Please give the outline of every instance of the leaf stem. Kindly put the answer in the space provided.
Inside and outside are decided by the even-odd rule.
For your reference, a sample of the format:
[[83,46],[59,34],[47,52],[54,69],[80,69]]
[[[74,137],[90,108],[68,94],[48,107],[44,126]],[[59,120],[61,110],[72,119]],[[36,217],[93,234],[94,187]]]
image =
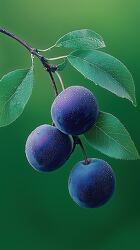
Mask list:
[[[41,62],[43,66],[47,71],[49,74],[53,88],[54,88],[55,96],[59,95],[58,94],[57,88],[55,82],[53,75],[53,73],[57,70],[57,66],[54,66],[48,63],[48,59],[47,59],[41,54],[40,54],[38,49],[34,48],[27,43],[27,42],[23,40],[19,37],[13,33],[8,31],[7,29],[0,27],[0,33],[2,33],[17,41],[18,42],[23,46],[29,51],[31,55],[36,56]],[[54,47],[53,45],[52,47]]]
[[55,43],[54,45],[46,49],[38,49],[39,52],[45,52],[50,50],[55,47]]
[[62,79],[60,75],[56,70],[55,72],[59,80],[62,87],[63,92],[65,89],[65,87]]
[[67,55],[63,55],[65,56],[61,56],[53,58],[48,58],[48,61],[55,60],[64,59],[62,58],[67,58],[69,56]]
[[32,67],[33,69],[34,63],[34,55],[31,54],[31,57]]

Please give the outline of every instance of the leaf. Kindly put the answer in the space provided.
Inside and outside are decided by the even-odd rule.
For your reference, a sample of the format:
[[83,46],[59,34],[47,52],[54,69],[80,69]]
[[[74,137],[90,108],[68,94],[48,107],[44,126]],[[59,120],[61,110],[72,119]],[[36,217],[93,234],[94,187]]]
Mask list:
[[66,58],[63,62],[57,65],[57,70],[60,71],[61,71],[66,67],[67,63],[67,59]]
[[92,147],[109,156],[114,158],[131,160],[140,159],[139,153],[138,152],[129,134],[123,125],[116,117],[111,114],[102,112],[100,112],[98,119],[96,123],[90,130],[85,133],[85,136],[87,140]]
[[73,31],[67,34],[66,34],[57,41],[55,45],[57,47],[71,48],[78,49],[96,49],[105,47],[105,44],[102,37],[98,34],[95,32],[91,30],[86,29],[82,29],[82,30]]
[[98,85],[110,91],[120,97],[128,99],[136,106],[135,91],[135,87],[134,82],[132,76],[124,64],[119,61],[119,60],[115,58],[110,55],[103,52],[94,50],[95,51],[87,50],[78,50],[74,52],[73,52],[67,57],[72,66],[74,67],[82,74],[88,79],[94,82]]
[[26,104],[27,104],[28,100],[31,95],[33,86],[33,68],[29,69],[19,69],[9,73],[3,77],[0,81],[0,126],[4,126],[8,125],[14,121],[20,116],[24,109]]

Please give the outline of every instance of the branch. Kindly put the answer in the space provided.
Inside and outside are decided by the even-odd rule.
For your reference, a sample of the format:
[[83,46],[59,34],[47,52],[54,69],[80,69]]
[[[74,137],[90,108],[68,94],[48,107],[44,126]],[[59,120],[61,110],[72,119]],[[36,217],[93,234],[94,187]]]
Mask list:
[[17,41],[21,44],[27,49],[28,49],[30,53],[33,53],[36,49],[31,47],[26,41],[22,40],[22,39],[11,32],[10,32],[7,30],[1,27],[0,28],[0,32],[8,36]]
[[58,93],[54,78],[52,72],[55,72],[57,68],[57,66],[54,66],[48,63],[48,61],[43,55],[39,53],[38,49],[34,48],[27,43],[27,42],[23,40],[19,37],[11,32],[10,32],[7,30],[1,27],[0,28],[0,33],[2,33],[17,41],[18,42],[27,49],[30,53],[31,54],[35,56],[40,60],[42,64],[49,74],[54,90],[56,97],[58,94]]

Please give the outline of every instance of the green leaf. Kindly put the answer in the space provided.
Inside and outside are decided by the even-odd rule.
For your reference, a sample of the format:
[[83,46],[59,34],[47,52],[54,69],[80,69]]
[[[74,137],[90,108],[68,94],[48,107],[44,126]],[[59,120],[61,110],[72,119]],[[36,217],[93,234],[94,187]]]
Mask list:
[[9,73],[3,77],[0,81],[0,126],[4,126],[8,125],[14,121],[20,116],[23,111],[26,104],[27,104],[28,100],[31,95],[33,86],[33,68],[29,69],[19,69]]
[[72,66],[74,67],[82,74],[88,79],[92,81],[96,84],[110,91],[120,97],[128,99],[136,106],[135,91],[135,87],[134,82],[132,76],[124,64],[123,64],[117,59],[103,52],[94,50],[95,51],[87,50],[78,50],[76,51],[71,53],[68,57],[68,59]]
[[55,45],[57,47],[71,48],[78,49],[96,49],[105,47],[105,44],[102,37],[98,34],[95,32],[91,30],[86,29],[82,29],[82,30],[73,31],[67,34],[66,34],[57,41]]
[[67,63],[67,59],[66,58],[63,62],[57,65],[57,70],[60,71],[61,71],[66,67]]
[[140,159],[139,153],[138,152],[129,134],[125,128],[122,124],[116,117],[111,114],[102,112],[100,112],[98,119],[96,123],[89,131],[85,133],[85,136],[87,140],[92,147],[109,156],[114,158],[131,160]]

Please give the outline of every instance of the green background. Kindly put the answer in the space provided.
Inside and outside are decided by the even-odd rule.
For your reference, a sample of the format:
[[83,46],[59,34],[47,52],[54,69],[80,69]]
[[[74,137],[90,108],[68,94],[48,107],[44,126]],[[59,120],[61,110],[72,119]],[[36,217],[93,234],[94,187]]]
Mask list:
[[[86,147],[89,157],[96,157],[106,159],[112,166],[117,176],[117,189],[111,201],[106,205],[97,209],[83,209],[77,206],[68,195],[67,182],[70,170],[76,162],[82,159],[81,151],[78,147],[65,166],[57,171],[49,174],[41,174],[33,170],[26,161],[24,150],[26,139],[30,132],[38,126],[45,123],[51,123],[50,108],[54,97],[48,76],[42,68],[41,64],[36,60],[35,78],[33,94],[22,116],[10,126],[0,128],[0,244],[0,249],[5,250],[73,250],[103,250],[140,249],[140,193],[139,189],[140,183],[140,161],[122,161],[109,158],[92,149],[87,144]],[[105,51],[120,59],[131,71],[135,80],[138,106],[136,109],[126,100],[121,99],[88,81],[71,67],[67,67],[62,76],[66,86],[78,84],[86,86],[96,94],[101,110],[114,114],[124,123],[140,151],[139,129],[140,125],[140,87],[139,83],[140,39],[139,27],[140,19],[140,4],[138,0],[89,0],[83,1],[77,0],[65,1],[67,0],[52,1],[42,0],[38,1],[28,0],[21,1],[17,0],[0,0],[0,24],[24,38],[37,48],[46,48],[50,46],[62,35],[70,31],[83,28],[90,28],[103,36],[107,46]],[[28,67],[31,62],[27,51],[14,41],[0,34],[0,76],[15,69]],[[56,49],[47,56],[53,56],[65,54],[64,50]]]

